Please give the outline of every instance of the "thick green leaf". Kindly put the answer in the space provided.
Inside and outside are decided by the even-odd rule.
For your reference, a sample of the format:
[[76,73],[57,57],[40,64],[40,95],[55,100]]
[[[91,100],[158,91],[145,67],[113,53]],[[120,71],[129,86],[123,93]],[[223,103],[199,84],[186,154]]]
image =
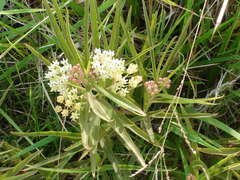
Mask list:
[[[154,146],[159,146],[159,143],[157,141],[153,142],[151,141],[149,136],[145,131],[140,128],[132,121],[122,114],[118,113],[117,112],[118,121],[121,122],[122,125],[127,128],[135,134],[141,138],[149,143],[156,145]],[[142,121],[142,119],[140,116],[139,120]]]
[[96,149],[95,149],[91,151],[90,154],[91,169],[92,174],[94,178],[95,178],[98,165],[99,161],[99,156]]
[[0,3],[0,9],[1,11],[4,7],[6,3],[6,0],[1,0]]
[[139,149],[135,144],[130,136],[123,126],[118,122],[114,123],[112,123],[112,127],[115,131],[121,138],[125,143],[128,149],[130,149],[136,157],[138,161],[139,161],[142,166],[146,166],[145,160],[144,159],[141,154]]
[[87,98],[88,96],[88,101],[90,105],[91,108],[96,115],[100,118],[108,122],[114,121],[113,120],[112,118],[113,110],[112,108],[111,105],[106,102],[102,100],[98,101],[92,94],[88,93]]
[[146,116],[146,114],[134,103],[126,98],[120,96],[111,92],[107,91],[104,89],[96,85],[95,84],[95,88],[104,95],[110,99],[118,105],[125,109],[134,113],[141,116]]

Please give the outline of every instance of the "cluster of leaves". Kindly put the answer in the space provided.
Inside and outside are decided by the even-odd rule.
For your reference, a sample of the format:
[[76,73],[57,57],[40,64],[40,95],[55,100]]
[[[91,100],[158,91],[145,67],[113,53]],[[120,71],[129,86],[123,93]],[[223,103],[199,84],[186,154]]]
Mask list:
[[[187,0],[184,4],[168,0],[156,1],[104,0],[98,4],[98,0],[87,0],[83,2],[65,0],[59,5],[56,0],[49,2],[45,0],[43,8],[36,8],[37,1],[30,5],[11,0],[9,4],[4,1],[0,1],[0,16],[2,16],[0,34],[0,59],[4,60],[0,65],[1,70],[0,79],[2,86],[0,105],[0,128],[2,135],[0,147],[0,180],[21,179],[90,179],[94,177],[101,179],[163,179],[239,179],[239,162],[238,158],[240,134],[235,127],[239,113],[236,98],[240,98],[237,87],[239,68],[238,64],[239,40],[236,30],[239,26],[239,4],[229,4],[232,14],[226,14],[227,18],[223,24],[212,26],[212,17],[216,19],[219,8],[206,8],[216,6],[202,1],[195,3],[191,0]],[[128,64],[133,62],[137,64],[144,81],[167,77],[173,81],[170,90],[163,89],[154,97],[150,97],[143,87],[138,88],[130,97],[121,97],[93,83],[91,89],[86,95],[88,103],[82,111],[79,124],[62,119],[52,110],[54,106],[43,80],[43,70],[51,61],[63,57],[67,58],[72,64],[79,64],[86,70],[90,63],[90,51],[95,48],[110,49],[115,51],[118,57],[123,57]],[[15,10],[1,10],[12,6]],[[224,93],[228,94],[218,100]],[[9,135],[9,131],[17,131]]]

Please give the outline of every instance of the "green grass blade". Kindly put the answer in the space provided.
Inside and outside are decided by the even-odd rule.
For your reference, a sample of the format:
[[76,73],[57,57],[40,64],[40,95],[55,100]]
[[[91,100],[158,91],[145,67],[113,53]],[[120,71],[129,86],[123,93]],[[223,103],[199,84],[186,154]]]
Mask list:
[[[207,101],[212,101],[222,98],[222,97],[209,98],[195,99],[191,99],[187,98],[179,97],[176,98],[175,96],[167,94],[164,93],[163,95],[162,93],[157,95],[162,98],[157,98],[155,102],[167,103],[171,103],[186,104],[195,104],[212,105],[216,105],[215,103],[211,103]],[[177,103],[176,100],[176,99],[178,99]]]
[[[150,47],[153,46],[153,40],[152,33],[151,29],[148,15],[146,7],[145,2],[146,1],[142,0],[143,9],[144,17],[146,25],[147,37],[146,42],[147,40]],[[153,74],[154,79],[156,79],[157,75],[156,65],[154,52],[152,49],[150,52],[150,56],[152,68]]]
[[199,118],[199,119],[208,124],[210,124],[220,129],[230,135],[234,137],[239,140],[240,140],[240,133],[239,133],[235,130],[231,128],[225,124],[214,118],[207,117],[209,118]]
[[24,45],[37,57],[41,60],[47,65],[50,65],[51,63],[49,60],[42,55],[36,50],[31,46],[27,44]]
[[118,46],[119,32],[120,24],[120,20],[121,12],[125,2],[123,1],[125,0],[117,0],[116,4],[116,8],[113,24],[112,32],[110,42],[110,49],[114,50],[115,51]]
[[90,53],[89,42],[89,22],[90,24],[89,17],[89,9],[90,5],[89,0],[88,0],[86,1],[85,2],[84,13],[84,17],[83,22],[84,20],[83,27],[83,33],[84,31],[83,38],[83,47],[84,47],[83,51],[85,59],[85,64],[88,70],[90,65],[89,60],[90,55],[89,51]]
[[89,0],[90,2],[90,18],[91,26],[93,41],[93,47],[96,48],[100,48],[100,43],[98,29],[98,16],[97,1],[95,0]]
[[53,136],[66,138],[75,139],[80,139],[81,137],[80,138],[80,133],[67,132],[61,131],[43,131],[41,132],[10,132],[14,135],[21,136]]
[[0,11],[0,15],[11,15],[16,14],[29,13],[33,13],[42,12],[46,10],[44,9],[15,9],[13,10],[8,10]]
[[26,158],[18,163],[16,166],[6,173],[3,175],[7,177],[16,175],[17,174],[31,161],[38,156],[39,156],[40,152],[36,152],[30,155]]
[[51,137],[47,137],[43,139],[42,139],[39,141],[35,143],[34,144],[27,147],[22,150],[15,155],[10,158],[11,159],[18,158],[18,157],[23,155],[37,148],[39,148],[48,144],[56,140],[56,137],[49,136]]
[[[31,177],[39,171],[34,170],[36,171],[33,171],[27,172],[23,174],[10,177],[4,177],[4,180],[23,180],[28,178]],[[1,180],[1,175],[0,178]]]
[[12,87],[13,83],[13,81],[4,92],[0,99],[0,108],[3,103],[8,93],[10,88]]
[[[10,116],[7,115],[9,114],[6,114],[0,107],[0,113],[9,123],[10,124],[14,127],[17,131],[22,132],[21,128],[18,126]],[[35,144],[27,137],[24,138],[32,145]]]

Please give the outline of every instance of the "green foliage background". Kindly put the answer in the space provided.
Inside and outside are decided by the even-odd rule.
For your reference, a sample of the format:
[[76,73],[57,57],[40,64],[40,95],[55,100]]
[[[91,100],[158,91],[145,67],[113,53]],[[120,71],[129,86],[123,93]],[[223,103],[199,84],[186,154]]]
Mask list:
[[[22,0],[0,0],[0,7],[0,180],[41,179],[144,179],[224,179],[240,179],[239,144],[240,137],[239,128],[239,102],[240,38],[239,34],[240,18],[239,1],[186,0],[182,1],[158,0],[125,0],[88,0],[82,1],[64,0],[58,1],[36,0],[32,1]],[[91,122],[81,122],[77,123],[62,119],[54,110],[56,94],[50,92],[44,77],[45,68],[52,60],[66,58],[73,64],[79,63],[87,71],[91,60],[90,55],[94,48],[110,49],[116,51],[116,56],[125,59],[127,64],[131,62],[137,63],[144,80],[156,80],[160,77],[167,77],[172,80],[171,89],[163,90],[154,98],[150,97],[142,86],[135,90],[131,96],[124,98],[92,83],[92,87],[100,96],[95,96],[90,91],[86,95],[89,106],[81,114],[82,120],[96,118]],[[86,148],[90,143],[90,149]]]

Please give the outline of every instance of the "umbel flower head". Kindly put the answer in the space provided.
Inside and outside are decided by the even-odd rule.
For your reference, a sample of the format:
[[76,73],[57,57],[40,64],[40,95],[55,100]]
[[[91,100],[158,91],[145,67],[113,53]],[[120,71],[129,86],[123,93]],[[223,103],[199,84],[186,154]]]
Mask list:
[[152,96],[156,95],[160,91],[158,85],[155,81],[151,80],[152,81],[148,81],[144,83],[146,89],[148,93]]
[[48,66],[48,71],[45,75],[45,78],[50,81],[49,82],[48,84],[50,87],[52,92],[56,92],[63,93],[67,87],[68,79],[68,74],[70,70],[72,67],[72,65],[67,62],[67,60],[63,59],[65,60],[59,61],[61,62],[55,61]]
[[[81,90],[85,88],[84,84],[89,80],[94,80],[94,83],[99,83],[100,86],[105,84],[105,88],[117,93],[121,96],[126,96],[130,91],[138,86],[142,81],[142,77],[139,75],[137,75],[138,70],[138,66],[136,64],[132,63],[128,66],[125,65],[125,61],[121,59],[115,58],[115,52],[108,50],[95,49],[91,57],[92,60],[89,72],[87,75],[84,74],[79,64],[73,65],[69,64],[67,60],[65,59],[59,62],[55,61],[48,66],[48,70],[46,74],[45,73],[45,78],[49,81],[48,84],[50,87],[52,92],[56,92],[59,93],[56,100],[58,104],[55,106],[55,111],[59,113],[64,117],[68,116],[73,120],[78,120],[81,107],[83,103],[84,96]],[[109,83],[100,83],[106,81]],[[79,86],[82,88],[76,88]]]
[[156,94],[160,92],[161,88],[164,88],[169,89],[171,85],[171,80],[167,78],[159,78],[158,81],[155,81],[151,80],[144,83],[144,85],[147,91],[151,96],[155,96]]
[[169,89],[171,85],[171,80],[165,77],[166,78],[159,78],[157,83],[161,86],[167,89]]
[[117,80],[121,79],[121,77],[125,70],[125,65],[124,67],[125,61],[121,59],[114,58],[114,52],[109,50],[105,50],[95,49],[93,54],[92,57],[93,61],[92,62],[92,68],[95,73],[101,77],[101,79],[113,79],[117,81]]
[[72,88],[70,89],[66,89],[66,91],[57,97],[57,103],[59,103],[60,104],[55,107],[55,111],[59,113],[64,117],[66,117],[70,115],[70,118],[75,121],[79,119],[79,116],[76,115],[79,115],[81,108],[82,101],[82,97],[76,88]]
[[97,75],[99,79],[103,80],[107,80],[108,79],[113,81],[113,82],[110,89],[115,92],[122,96],[126,96],[129,92],[130,89],[135,89],[142,80],[142,76],[134,76],[132,75],[138,72],[138,66],[135,64],[131,63],[126,69],[125,65],[125,61],[121,59],[118,59],[114,57],[115,55],[114,51],[107,50],[95,49],[92,56],[92,68],[93,72]]
[[80,64],[76,64],[78,65],[74,65],[72,68],[71,70],[70,68],[69,80],[76,83],[82,83],[84,78],[84,74],[81,69]]
[[131,63],[128,68],[127,71],[128,74],[133,74],[137,72],[138,70],[138,66],[135,64]]
[[80,103],[81,99],[80,94],[77,89],[72,87],[69,85],[69,81],[72,81],[77,83],[80,82],[80,79],[82,76],[79,65],[71,66],[73,65],[69,64],[67,60],[63,60],[59,62],[58,61],[54,61],[53,63],[48,66],[48,71],[45,75],[45,77],[49,82],[48,84],[53,92],[58,92],[60,96],[57,96],[57,101],[58,105],[55,107],[55,111],[59,113],[64,117],[70,116],[72,120],[77,120],[78,118],[79,117],[75,115],[80,111],[80,108],[76,109],[75,105]]

